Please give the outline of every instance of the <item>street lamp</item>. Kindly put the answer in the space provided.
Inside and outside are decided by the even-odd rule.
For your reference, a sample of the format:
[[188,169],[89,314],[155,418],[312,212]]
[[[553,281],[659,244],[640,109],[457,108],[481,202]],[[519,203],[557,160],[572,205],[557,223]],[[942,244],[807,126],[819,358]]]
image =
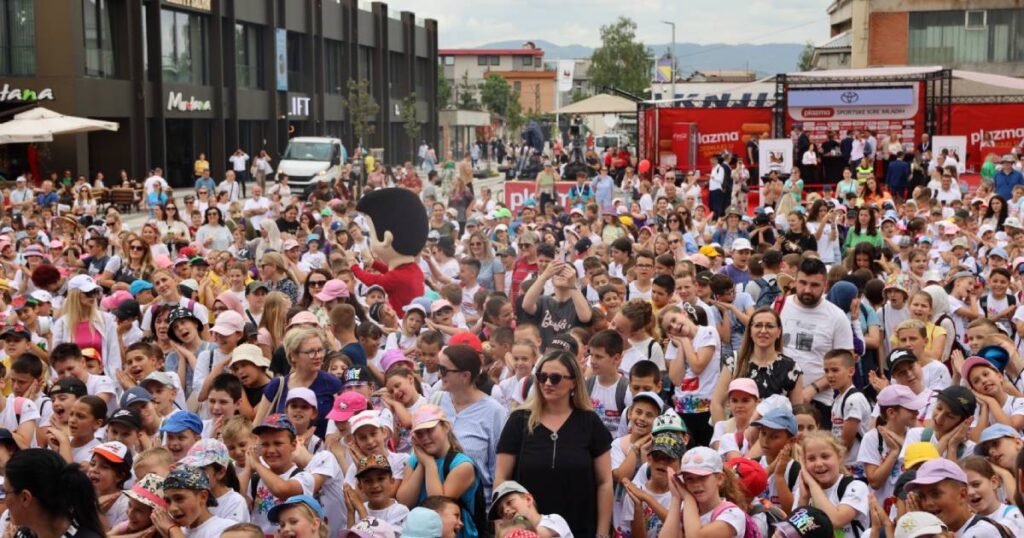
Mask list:
[[672,34],[670,54],[671,62],[670,66],[671,80],[671,101],[674,101],[676,96],[676,84],[675,61],[675,30],[676,26],[674,22],[666,21],[661,21],[661,22],[670,26]]

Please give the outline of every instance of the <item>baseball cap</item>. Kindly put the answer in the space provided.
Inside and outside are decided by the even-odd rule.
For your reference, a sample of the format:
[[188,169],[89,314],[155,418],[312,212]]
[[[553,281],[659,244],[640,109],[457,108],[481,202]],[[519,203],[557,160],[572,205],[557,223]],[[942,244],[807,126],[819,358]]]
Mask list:
[[216,318],[214,325],[210,330],[223,336],[229,336],[238,333],[244,332],[245,321],[241,314],[233,310],[225,310],[219,314]]
[[750,378],[738,378],[731,381],[728,386],[727,394],[731,394],[733,392],[741,392],[752,396],[756,399],[760,397],[756,382]]
[[522,485],[516,481],[512,480],[507,480],[494,488],[491,498],[490,506],[488,512],[488,517],[491,521],[500,519],[499,515],[500,509],[500,503],[505,496],[515,493],[524,494],[529,494],[529,491]]
[[737,476],[744,492],[748,498],[754,499],[760,496],[764,492],[767,487],[768,477],[766,470],[758,463],[752,460],[745,458],[737,457],[731,459],[725,463],[725,466],[732,470]]
[[998,371],[1003,372],[1010,358],[1008,352],[1002,347],[998,345],[991,345],[980,348],[976,356],[986,359]]
[[120,290],[106,297],[100,301],[101,308],[110,311],[115,309],[123,302],[127,300],[131,300],[133,297],[130,292],[124,290]]
[[447,308],[454,308],[452,304],[448,301],[444,299],[438,299],[433,302],[430,309],[432,314],[436,314],[441,310]]
[[985,367],[990,368],[999,372],[999,371],[994,365],[984,358],[976,356],[974,356],[967,359],[961,367],[961,377],[970,385],[970,372],[976,367]]
[[[449,346],[464,345],[468,346],[478,353],[482,353],[483,347],[479,337],[472,333],[467,331],[462,331],[451,336],[448,343]],[[448,301],[440,300],[435,302],[431,309],[435,313],[437,303],[442,302],[449,305]]]
[[380,415],[378,411],[370,410],[365,410],[357,413],[349,419],[350,431],[353,433],[362,427],[369,426],[380,428],[384,426],[380,419]]
[[681,418],[674,409],[669,408],[654,420],[652,428],[652,434],[656,434],[667,431],[672,432],[687,433],[687,429]]
[[253,429],[253,433],[258,435],[264,432],[273,431],[280,431],[285,430],[291,433],[293,437],[297,434],[294,426],[288,418],[284,414],[275,413],[267,416],[261,424]]
[[315,393],[311,389],[304,387],[295,388],[289,389],[285,404],[294,400],[301,400],[314,408],[318,407]]
[[270,290],[269,286],[265,282],[261,281],[254,281],[249,283],[246,287],[246,293],[247,295],[251,294],[260,289],[262,289],[269,292]]
[[402,363],[406,363],[415,369],[415,362],[404,355],[401,349],[397,348],[394,348],[385,352],[380,361],[382,371],[386,373],[394,365]]
[[880,390],[877,396],[877,403],[881,407],[897,406],[914,411],[920,411],[926,402],[908,387],[897,384],[892,384]]
[[919,511],[915,511],[906,513],[898,519],[895,528],[894,538],[916,538],[924,536],[929,536],[941,534],[947,530],[946,525],[935,515],[927,512]]
[[[88,275],[81,274],[73,277],[68,281],[68,290],[77,290],[83,293],[89,293],[100,288],[100,286]],[[26,256],[28,253],[26,248],[26,250]]]
[[192,430],[198,434],[202,433],[203,425],[199,416],[193,413],[186,411],[178,411],[165,419],[160,427],[160,432],[173,433],[179,433],[188,430]]
[[993,441],[1006,437],[1014,439],[1021,439],[1020,434],[1013,427],[999,423],[986,427],[982,432],[978,442],[974,449],[974,454],[986,457],[988,448],[986,444]]
[[989,257],[999,257],[1004,260],[1007,260],[1009,256],[1005,249],[1000,247],[996,247],[991,250],[988,254]]
[[364,288],[361,295],[364,297],[368,296],[372,291],[378,291],[387,296],[386,290],[381,286],[377,284],[374,284],[365,288]]
[[21,310],[27,306],[36,306],[40,303],[35,299],[30,296],[22,295],[16,297],[12,299],[11,304],[12,308],[17,311]]
[[751,425],[758,426],[769,429],[787,431],[789,434],[794,436],[798,434],[798,426],[794,415],[790,410],[776,408],[769,411],[763,416],[757,420],[752,422]]
[[327,415],[327,419],[335,421],[348,421],[356,414],[367,409],[368,405],[368,401],[366,397],[359,393],[354,391],[349,391],[336,396],[331,410]]
[[374,455],[361,457],[356,463],[356,478],[376,470],[385,471],[389,474],[394,473],[386,457],[380,454],[372,454]]
[[226,445],[218,439],[212,438],[198,440],[189,450],[187,454],[178,464],[200,468],[213,464],[217,464],[225,468],[229,466],[232,460],[229,455]]
[[172,470],[164,480],[163,486],[165,491],[172,489],[205,490],[210,491],[208,498],[207,506],[217,506],[217,501],[211,490],[208,478],[204,470],[195,467],[183,465],[178,465]]
[[[146,389],[137,386],[129,389],[124,392],[120,400],[120,407],[124,408],[136,403],[152,401],[152,396]],[[50,395],[63,393],[72,394],[76,393],[71,391],[76,389],[70,389],[60,392],[55,392],[51,389]],[[82,393],[79,397],[85,394],[85,384],[79,381],[82,385]]]
[[422,507],[415,507],[407,515],[401,531],[402,538],[437,538],[443,535],[443,527],[441,516],[433,510]]
[[412,419],[412,431],[415,431],[433,428],[442,421],[447,422],[449,421],[443,410],[438,406],[430,404],[420,406],[413,414]]
[[153,289],[153,285],[149,282],[144,280],[139,279],[135,280],[130,284],[129,291],[133,297],[137,297],[141,293],[145,291]]
[[957,385],[945,388],[936,394],[936,399],[941,401],[949,407],[951,411],[961,417],[968,417],[974,415],[976,408],[976,399],[974,395],[968,388]]
[[52,294],[51,294],[45,290],[35,290],[28,295],[41,303],[52,303]]
[[888,360],[889,367],[887,372],[890,377],[898,364],[903,363],[917,363],[917,357],[911,350],[899,348],[893,350],[889,353]]
[[707,257],[712,258],[720,256],[718,250],[714,247],[710,245],[704,245],[699,249],[698,253]]
[[139,383],[144,388],[152,385],[152,383],[158,383],[168,387],[176,388],[173,380],[168,373],[161,371],[154,371],[149,374]]
[[731,251],[753,250],[752,246],[749,240],[744,238],[737,238],[733,240]]
[[904,464],[905,468],[910,469],[921,463],[940,457],[936,447],[930,442],[921,441],[909,444],[904,457]]
[[19,323],[4,324],[0,325],[0,339],[6,338],[8,336],[16,336],[28,340],[31,338],[31,333],[25,325],[19,322]]
[[324,283],[323,287],[319,293],[315,294],[315,298],[325,303],[340,298],[347,298],[351,295],[347,285],[344,281],[337,279],[331,279]]
[[650,453],[661,453],[677,461],[682,457],[686,450],[686,444],[681,434],[674,432],[662,432],[652,437],[652,443]]
[[346,387],[359,384],[373,384],[376,380],[369,368],[365,366],[353,366],[346,370],[343,378],[341,379],[343,388]]
[[907,484],[906,489],[913,490],[919,487],[938,483],[944,480],[953,480],[967,485],[968,481],[967,477],[964,471],[957,463],[944,458],[935,458],[925,462],[918,468],[916,478]]
[[640,401],[648,401],[656,405],[660,413],[664,411],[664,400],[657,394],[650,391],[644,391],[634,395],[632,402],[634,404]]
[[125,463],[130,467],[132,464],[132,454],[123,443],[116,441],[109,441],[96,446],[92,450],[93,455],[98,455],[111,462],[116,463]]
[[714,450],[708,447],[699,446],[689,449],[683,456],[680,466],[680,471],[699,476],[705,476],[723,472],[723,462],[721,456]]
[[229,366],[233,366],[238,363],[245,362],[249,362],[260,368],[269,368],[270,362],[263,354],[261,350],[258,346],[251,344],[239,344],[232,352]]
[[120,303],[112,312],[115,317],[120,320],[135,318],[141,315],[141,309],[139,303],[132,299],[126,300]]
[[125,407],[117,410],[107,421],[108,425],[110,424],[117,423],[122,424],[134,429],[139,430],[142,428],[141,415],[138,410]]
[[803,506],[795,509],[786,520],[776,523],[776,529],[784,536],[794,538],[834,538],[835,531],[832,523],[828,516],[820,509],[809,506]]
[[581,254],[587,251],[591,248],[593,244],[590,238],[585,237],[578,240],[574,246],[575,251]]
[[[78,398],[85,396],[88,392],[85,383],[76,378],[70,377],[58,379],[50,388],[47,393],[51,398],[60,394],[70,394]],[[147,391],[138,387],[134,387],[138,392],[145,393],[146,401],[152,399]],[[122,401],[128,396],[131,390],[126,391],[122,397]]]
[[163,487],[164,479],[154,473],[149,473],[137,481],[130,489],[123,491],[123,494],[134,500],[151,508],[158,508],[167,509],[169,505],[164,499],[164,489]]
[[304,310],[304,311],[299,312],[292,317],[287,326],[289,329],[294,326],[308,324],[320,327],[320,323],[315,314],[309,311]]

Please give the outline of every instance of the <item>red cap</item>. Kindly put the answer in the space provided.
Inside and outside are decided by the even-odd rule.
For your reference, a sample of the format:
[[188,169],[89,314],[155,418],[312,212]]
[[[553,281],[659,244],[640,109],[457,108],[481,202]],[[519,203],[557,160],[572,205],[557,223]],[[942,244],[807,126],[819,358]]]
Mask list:
[[466,345],[472,348],[479,353],[483,352],[482,344],[479,338],[473,333],[467,331],[465,332],[460,332],[453,335],[450,339],[448,343],[449,346],[462,345]]
[[187,258],[192,258],[198,254],[195,248],[188,246],[189,247],[184,247],[179,250],[178,254]]
[[764,492],[767,487],[768,476],[762,465],[752,460],[744,458],[737,457],[731,459],[726,462],[726,467],[732,470],[737,476],[747,498],[754,498],[759,496]]

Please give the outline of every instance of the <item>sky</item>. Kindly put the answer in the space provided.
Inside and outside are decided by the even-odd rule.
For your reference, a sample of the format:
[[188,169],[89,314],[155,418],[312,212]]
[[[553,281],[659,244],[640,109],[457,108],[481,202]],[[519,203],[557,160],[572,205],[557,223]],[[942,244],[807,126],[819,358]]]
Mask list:
[[543,39],[559,45],[579,44],[594,47],[600,44],[600,27],[622,15],[632,18],[638,25],[638,38],[647,45],[671,42],[671,28],[659,21],[676,22],[676,43],[690,42],[699,44],[784,43],[822,42],[828,38],[829,29],[826,8],[831,0],[471,0],[385,0],[392,11],[413,11],[418,17],[436,19],[439,24],[439,48],[469,48],[492,42],[523,39]]

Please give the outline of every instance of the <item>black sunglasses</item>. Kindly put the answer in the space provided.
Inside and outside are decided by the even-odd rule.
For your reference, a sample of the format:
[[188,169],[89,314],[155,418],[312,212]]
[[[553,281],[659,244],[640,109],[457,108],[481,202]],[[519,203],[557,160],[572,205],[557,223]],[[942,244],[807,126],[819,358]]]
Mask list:
[[459,369],[449,369],[442,365],[438,366],[440,376],[442,377],[446,376],[450,373],[458,373],[464,371]]
[[553,385],[559,385],[565,379],[574,380],[575,376],[559,374],[560,373],[549,374],[544,372],[540,372],[535,375],[538,384],[545,384],[549,382]]
[[309,287],[323,287],[325,284],[326,280],[319,280],[315,281],[308,281]]

